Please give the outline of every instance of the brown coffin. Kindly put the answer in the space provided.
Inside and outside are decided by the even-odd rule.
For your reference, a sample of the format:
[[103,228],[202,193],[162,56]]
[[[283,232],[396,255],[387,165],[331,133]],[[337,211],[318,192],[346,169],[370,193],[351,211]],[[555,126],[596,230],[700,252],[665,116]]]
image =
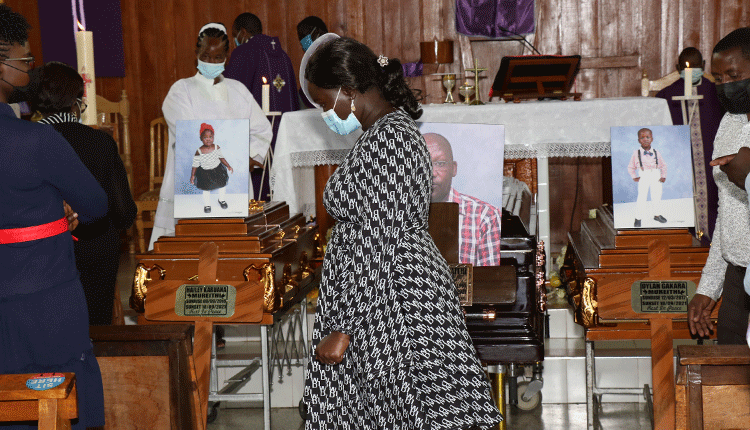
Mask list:
[[[655,241],[663,241],[668,244],[670,259],[670,278],[692,281],[697,285],[710,248],[702,244],[692,236],[687,229],[644,230],[614,230],[613,215],[608,205],[599,208],[597,218],[584,220],[579,231],[568,233],[569,242],[561,271],[561,277],[576,315],[576,322],[589,328],[600,324],[600,319],[608,321],[644,319],[648,316],[633,311],[631,304],[631,288],[634,282],[649,278],[649,244]],[[716,317],[719,306],[713,311]]]
[[[154,251],[139,255],[139,264],[136,271],[131,306],[140,313],[144,311],[142,296],[145,289],[147,296],[149,284],[152,288],[176,288],[180,285],[193,283],[198,284],[199,250],[205,243],[213,243],[219,248],[215,282],[200,282],[200,284],[213,283],[241,283],[250,282],[256,289],[274,289],[275,299],[266,299],[267,291],[261,291],[266,312],[271,312],[287,305],[300,289],[311,282],[314,273],[309,263],[319,254],[317,226],[306,224],[302,215],[289,216],[288,206],[282,202],[269,202],[253,211],[248,218],[202,219],[179,220],[174,237],[161,237],[154,243]],[[158,313],[163,321],[169,318],[163,315],[164,298],[173,297],[174,291],[157,293],[160,301]],[[168,284],[153,282],[157,280],[180,282]],[[185,320],[174,316],[176,321]]]

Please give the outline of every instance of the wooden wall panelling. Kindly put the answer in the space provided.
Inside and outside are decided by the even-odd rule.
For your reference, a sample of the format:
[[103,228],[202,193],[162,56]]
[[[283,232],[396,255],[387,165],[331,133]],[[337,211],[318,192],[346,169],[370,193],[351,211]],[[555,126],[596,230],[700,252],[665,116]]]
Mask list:
[[658,76],[663,76],[672,70],[671,68],[675,62],[674,59],[679,53],[679,25],[681,17],[679,4],[683,1],[666,0],[662,0],[661,4],[662,14],[662,23],[660,28],[662,28],[660,65],[662,73]]
[[[577,3],[579,8],[578,15],[580,20],[588,24],[581,27],[580,40],[580,48],[578,51],[582,57],[599,57],[599,39],[598,30],[599,26],[598,7],[598,2],[595,0],[583,0]],[[584,98],[594,98],[599,92],[599,77],[596,69],[580,70],[577,79],[579,83],[578,91],[582,93]]]
[[[600,25],[599,32],[600,36],[599,41],[599,56],[604,57],[615,56],[622,52],[621,36],[618,23],[620,22],[619,15],[620,8],[627,5],[628,0],[601,0],[598,10],[599,14],[598,21]],[[624,84],[621,79],[620,69],[612,68],[599,70],[598,88],[597,93],[605,97],[613,97],[613,94],[622,94],[622,88]]]

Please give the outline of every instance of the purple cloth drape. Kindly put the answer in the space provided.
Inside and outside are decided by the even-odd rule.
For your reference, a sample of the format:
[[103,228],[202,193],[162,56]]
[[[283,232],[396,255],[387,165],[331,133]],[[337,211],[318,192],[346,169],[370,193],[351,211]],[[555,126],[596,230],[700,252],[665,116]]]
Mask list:
[[405,77],[417,77],[422,76],[423,72],[423,63],[420,61],[416,62],[408,63],[403,63],[402,66],[403,72]]
[[456,28],[459,33],[472,36],[482,36],[495,38],[517,34],[526,34],[534,32],[534,0],[456,0]]
[[[120,0],[83,0],[86,19],[87,30],[92,31],[94,38],[94,49],[95,71],[97,77],[125,77],[123,37]],[[38,0],[40,27],[42,42],[42,47],[32,47],[32,51],[41,48],[45,62],[59,61],[77,68],[75,37],[73,31],[73,15],[70,1],[52,0]]]

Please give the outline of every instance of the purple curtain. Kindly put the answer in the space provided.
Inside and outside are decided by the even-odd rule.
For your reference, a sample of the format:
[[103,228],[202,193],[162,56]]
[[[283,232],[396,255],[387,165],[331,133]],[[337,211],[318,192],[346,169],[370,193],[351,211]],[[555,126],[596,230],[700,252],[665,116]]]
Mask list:
[[534,32],[534,0],[456,0],[456,28],[459,33],[471,36],[482,36],[495,38],[517,34],[526,34]]
[[[87,29],[93,32],[94,40],[94,51],[95,71],[97,77],[125,77],[123,39],[120,0],[84,0],[84,6]],[[42,50],[45,62],[59,61],[77,68],[77,63],[71,1],[51,0],[37,0],[39,9],[40,30],[42,39]],[[39,48],[33,46],[31,50]]]

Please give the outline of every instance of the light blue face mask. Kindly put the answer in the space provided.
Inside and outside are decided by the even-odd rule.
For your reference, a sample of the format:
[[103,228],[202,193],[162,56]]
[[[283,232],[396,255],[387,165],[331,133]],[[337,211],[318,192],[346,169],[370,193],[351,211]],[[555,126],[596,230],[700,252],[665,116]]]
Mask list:
[[361,127],[361,124],[353,113],[351,111],[346,120],[342,120],[334,111],[341,89],[339,88],[333,108],[321,113],[324,121],[329,128],[336,133],[342,135],[348,135]]
[[309,34],[302,39],[300,41],[303,51],[307,51],[307,50],[311,45],[313,42],[312,38],[310,34]]
[[[701,68],[693,68],[692,71],[692,79],[691,81],[693,85],[697,85],[701,80],[701,78],[703,74],[703,69]],[[680,71],[680,77],[685,80],[685,73],[684,69]]]
[[235,36],[234,41],[236,47],[240,46],[240,44],[237,38]]
[[225,62],[219,63],[208,63],[198,60],[198,65],[197,67],[200,73],[205,77],[209,79],[214,79],[220,75],[225,69]]

